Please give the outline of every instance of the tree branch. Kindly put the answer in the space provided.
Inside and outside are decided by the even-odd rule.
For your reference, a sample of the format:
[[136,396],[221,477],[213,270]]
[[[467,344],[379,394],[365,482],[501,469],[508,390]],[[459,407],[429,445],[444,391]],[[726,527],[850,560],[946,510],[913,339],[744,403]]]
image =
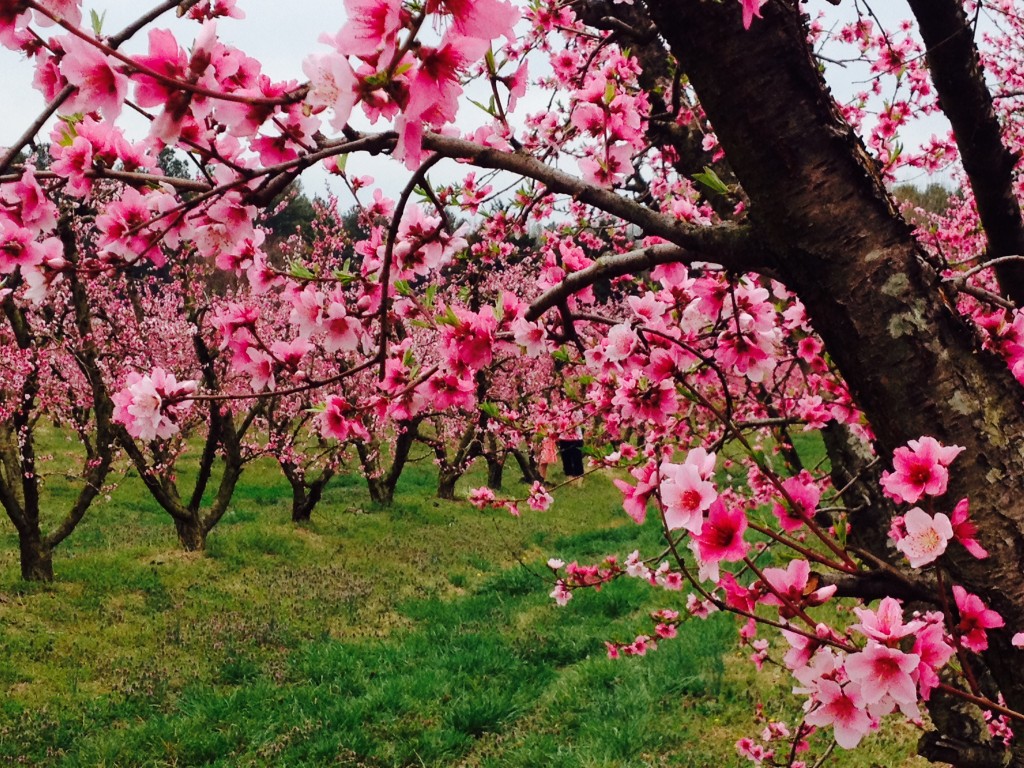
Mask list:
[[699,251],[673,245],[656,245],[619,254],[602,256],[586,268],[568,275],[560,282],[532,302],[525,316],[527,320],[533,321],[569,297],[601,280],[642,272],[661,264],[705,262],[719,265],[736,272],[756,271],[753,266],[765,262],[767,254],[750,232],[749,228],[730,224],[693,230],[691,239],[704,241],[704,247]]
[[[676,245],[699,253],[709,251],[714,244],[708,242],[708,231],[719,231],[719,228],[695,227],[680,221],[671,216],[654,211],[614,192],[610,189],[600,187],[552,167],[530,155],[506,152],[485,147],[464,140],[427,132],[422,140],[425,148],[449,157],[465,159],[480,167],[504,170],[534,179],[546,185],[549,191],[570,196],[586,204],[618,217],[642,230],[645,235],[660,237]],[[760,271],[769,267],[772,261],[768,248],[754,249],[752,239],[745,243],[751,260],[741,268],[745,271]],[[753,258],[756,253],[760,258]]]

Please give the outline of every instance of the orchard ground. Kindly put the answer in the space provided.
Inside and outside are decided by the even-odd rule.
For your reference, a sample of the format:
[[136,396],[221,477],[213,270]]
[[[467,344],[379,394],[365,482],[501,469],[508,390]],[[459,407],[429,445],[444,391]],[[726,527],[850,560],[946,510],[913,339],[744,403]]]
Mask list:
[[[627,519],[608,476],[596,475],[558,492],[552,511],[512,516],[433,498],[436,478],[427,458],[405,471],[392,509],[373,509],[359,476],[342,476],[332,484],[309,525],[298,527],[289,520],[288,487],[271,464],[250,466],[225,519],[213,530],[204,556],[179,552],[170,519],[155,506],[136,477],[126,477],[55,553],[56,583],[27,584],[18,579],[17,539],[5,521],[0,559],[0,764],[44,766],[745,766],[733,744],[763,729],[754,712],[791,721],[799,705],[788,693],[790,678],[769,666],[759,674],[737,646],[736,624],[726,615],[691,621],[646,658],[607,660],[603,642],[651,632],[650,610],[682,607],[682,596],[623,579],[598,592],[578,592],[565,609],[553,605],[547,557],[594,562],[611,552],[655,551],[660,534],[655,520],[640,528]],[[921,766],[912,756],[918,732],[908,726],[872,736],[854,753],[836,749],[827,766]],[[51,432],[48,450],[58,457],[46,486],[57,498],[74,488],[58,471],[64,440]],[[510,493],[525,491],[511,465],[504,481]],[[458,489],[484,484],[482,469],[464,479]]]

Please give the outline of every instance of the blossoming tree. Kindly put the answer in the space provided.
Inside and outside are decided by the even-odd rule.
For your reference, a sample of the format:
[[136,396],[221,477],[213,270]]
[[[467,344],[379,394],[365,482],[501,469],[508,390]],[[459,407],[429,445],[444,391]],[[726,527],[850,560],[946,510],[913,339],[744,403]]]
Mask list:
[[[467,382],[489,362],[492,345],[518,345],[526,355],[552,355],[577,378],[576,394],[613,449],[599,461],[630,470],[623,507],[638,522],[656,509],[671,557],[652,563],[639,553],[593,565],[553,561],[556,600],[623,574],[672,590],[688,585],[687,614],[670,607],[656,614],[653,634],[609,646],[611,655],[641,654],[672,635],[680,617],[725,608],[749,620],[742,631],[760,660],[773,651],[757,626],[777,628],[804,707],[802,718],[737,745],[754,763],[803,764],[811,730],[822,729],[850,749],[893,712],[917,722],[926,704],[936,727],[920,745],[924,755],[962,765],[1024,765],[1024,746],[1011,735],[1024,710],[1024,669],[1016,650],[1024,629],[1024,413],[1021,386],[1024,227],[1019,204],[1021,13],[1015,0],[908,0],[915,20],[885,31],[871,18],[809,17],[795,0],[649,1],[629,4],[539,2],[518,8],[505,0],[348,0],[340,29],[304,58],[305,83],[279,81],[220,34],[241,12],[233,0],[165,2],[113,36],[85,29],[77,0],[0,0],[0,43],[29,55],[48,108],[0,158],[0,268],[16,302],[32,302],[75,269],[54,256],[54,221],[25,214],[20,189],[96,202],[96,240],[109,270],[162,259],[180,243],[259,290],[279,290],[290,298],[306,333],[245,343],[236,365],[250,376],[282,372],[322,332],[350,353],[327,378],[294,386],[341,388],[369,375],[376,384],[324,396],[322,430],[339,441],[362,436],[364,413],[418,419],[451,369]],[[322,163],[379,217],[353,247],[359,259],[284,268],[268,259],[254,217],[307,168]],[[516,259],[517,240],[537,225],[557,233],[543,244],[535,299],[471,311],[424,301],[445,265],[461,257],[499,266]],[[137,438],[169,438],[188,401],[218,395],[153,373],[136,377],[118,396],[119,418]],[[901,168],[938,169],[953,163],[964,189],[949,210],[916,233],[901,217],[885,186]],[[346,157],[359,153],[388,154],[410,170],[409,182],[395,201],[346,174]],[[838,104],[825,83],[828,60],[863,63],[872,85]],[[803,427],[822,430],[831,470],[803,466],[790,437]],[[157,174],[153,157],[167,145],[191,155],[198,171],[194,180]],[[952,130],[916,147],[900,139],[918,117],[942,114]],[[49,169],[16,160],[56,112]],[[445,324],[440,352],[413,348],[403,327]],[[842,597],[861,601],[849,626],[821,620],[820,604]],[[475,167],[454,187],[438,189],[429,174],[456,161]],[[197,23],[190,41],[156,25],[174,8]],[[130,137],[119,123],[128,109],[143,116],[149,131]],[[486,118],[477,130],[458,127],[471,102]],[[455,212],[479,216],[477,241],[455,222]],[[515,180],[499,206],[484,206],[501,178]],[[715,472],[729,468],[747,481],[724,488]],[[788,552],[775,566],[759,562],[763,551]],[[544,509],[551,497],[536,487],[530,505]],[[99,181],[122,192],[96,200]],[[991,32],[977,35],[973,18],[987,18]],[[545,108],[529,111],[527,93],[544,99]]]

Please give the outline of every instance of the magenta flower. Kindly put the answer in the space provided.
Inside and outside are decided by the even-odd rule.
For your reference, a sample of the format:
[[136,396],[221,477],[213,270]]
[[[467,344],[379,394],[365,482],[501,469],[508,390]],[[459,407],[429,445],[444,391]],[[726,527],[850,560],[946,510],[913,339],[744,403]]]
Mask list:
[[747,518],[743,509],[738,506],[730,510],[720,499],[716,499],[709,509],[708,519],[704,523],[701,531],[696,537],[700,559],[706,563],[725,561],[733,562],[744,559],[748,546],[743,535],[747,527]]
[[931,437],[926,436],[916,440],[908,440],[908,447],[897,448],[894,453],[894,472],[883,472],[881,483],[886,493],[894,499],[908,503],[915,503],[924,495],[939,496],[946,492],[948,480],[947,466],[965,449],[959,446],[944,446]]
[[941,614],[936,614],[938,620],[928,623],[915,633],[915,640],[912,652],[920,657],[920,663],[917,670],[917,680],[921,698],[926,701],[930,698],[931,691],[939,685],[940,681],[938,672],[950,659],[955,654],[955,650],[948,641],[943,630],[943,620]]
[[977,596],[967,592],[962,586],[954,585],[953,592],[960,618],[957,630],[961,635],[961,644],[972,651],[980,652],[988,649],[987,630],[1002,627],[1006,624],[999,613],[986,607],[983,601]]
[[332,437],[342,442],[354,438],[368,440],[370,436],[366,428],[354,413],[352,406],[343,397],[332,395],[327,398],[326,408],[319,416],[322,434],[326,437]]
[[752,23],[753,17],[761,18],[760,9],[768,0],[740,0],[742,7],[744,29],[749,29]]
[[953,511],[951,522],[954,536],[975,558],[984,559],[988,557],[988,552],[976,541],[977,528],[969,518],[969,500],[965,498],[960,500]]

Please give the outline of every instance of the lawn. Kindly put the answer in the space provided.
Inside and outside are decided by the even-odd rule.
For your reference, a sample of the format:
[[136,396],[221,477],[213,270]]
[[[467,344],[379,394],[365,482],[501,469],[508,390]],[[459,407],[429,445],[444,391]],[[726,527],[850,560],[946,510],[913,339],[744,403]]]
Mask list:
[[[643,659],[608,660],[602,642],[650,631],[649,610],[682,606],[682,596],[627,579],[577,596],[561,610],[551,600],[547,557],[593,562],[608,553],[657,552],[657,526],[636,527],[624,514],[609,478],[597,475],[559,491],[554,509],[521,517],[433,499],[434,472],[418,462],[403,476],[393,508],[373,509],[359,477],[341,477],[330,487],[311,523],[297,528],[289,519],[287,487],[271,464],[251,466],[225,519],[211,534],[205,556],[179,552],[169,519],[155,507],[136,478],[126,477],[55,554],[56,583],[28,585],[18,580],[16,538],[4,519],[0,549],[0,764],[53,766],[743,766],[733,743],[762,729],[753,712],[760,703],[768,716],[791,719],[798,706],[783,674],[755,671],[736,647],[736,626],[728,615],[686,623],[677,637]],[[834,752],[829,766],[911,765],[913,731],[871,737],[856,753]],[[71,489],[58,473],[47,488],[58,503]],[[513,494],[525,490],[510,467],[505,484]],[[459,490],[483,483],[476,473]]]

